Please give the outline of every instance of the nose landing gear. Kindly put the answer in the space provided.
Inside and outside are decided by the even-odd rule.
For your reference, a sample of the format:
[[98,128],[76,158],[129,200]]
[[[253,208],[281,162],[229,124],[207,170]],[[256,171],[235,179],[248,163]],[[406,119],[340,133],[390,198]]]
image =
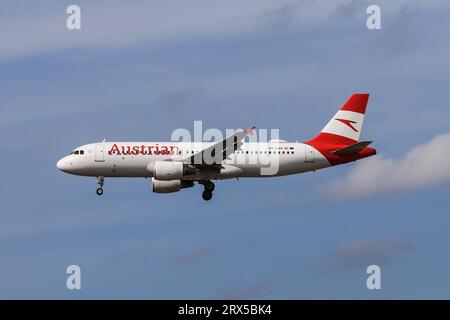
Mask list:
[[214,191],[215,187],[214,183],[210,181],[199,181],[200,184],[203,184],[204,188],[204,190],[202,194],[202,198],[206,201],[212,200],[211,199],[213,195],[212,192]]
[[101,196],[103,193],[104,177],[100,176],[99,175],[98,180],[99,188],[96,189],[96,192],[98,196]]

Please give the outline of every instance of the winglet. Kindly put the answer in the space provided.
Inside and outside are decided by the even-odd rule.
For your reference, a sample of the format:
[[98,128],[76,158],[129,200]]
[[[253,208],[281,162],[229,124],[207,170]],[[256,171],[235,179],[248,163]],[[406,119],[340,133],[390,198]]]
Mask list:
[[254,131],[254,130],[256,127],[257,126],[253,126],[245,130],[245,134],[248,135],[253,135]]

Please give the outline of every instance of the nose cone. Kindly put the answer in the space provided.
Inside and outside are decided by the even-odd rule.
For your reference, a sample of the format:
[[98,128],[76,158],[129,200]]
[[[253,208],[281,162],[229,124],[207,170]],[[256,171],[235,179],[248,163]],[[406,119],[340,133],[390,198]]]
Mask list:
[[64,171],[65,167],[64,165],[64,161],[65,160],[61,159],[57,162],[56,166],[59,170]]

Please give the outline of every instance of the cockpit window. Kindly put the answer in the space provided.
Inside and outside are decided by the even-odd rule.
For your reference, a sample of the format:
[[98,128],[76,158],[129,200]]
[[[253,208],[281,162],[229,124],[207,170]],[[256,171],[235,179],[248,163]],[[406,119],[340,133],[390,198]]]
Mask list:
[[71,152],[70,151],[69,155],[84,155],[84,150],[75,150]]

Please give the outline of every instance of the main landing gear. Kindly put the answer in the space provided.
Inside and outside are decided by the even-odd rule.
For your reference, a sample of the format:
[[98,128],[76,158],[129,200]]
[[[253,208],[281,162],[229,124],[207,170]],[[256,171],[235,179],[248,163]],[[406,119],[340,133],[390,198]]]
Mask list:
[[98,180],[99,188],[96,189],[96,192],[98,196],[101,196],[103,193],[104,177],[100,176],[99,175]]
[[214,183],[210,181],[201,181],[198,183],[203,184],[204,188],[204,190],[202,194],[202,198],[206,201],[212,200],[211,199],[213,195],[212,191],[213,192],[215,188],[215,187]]

